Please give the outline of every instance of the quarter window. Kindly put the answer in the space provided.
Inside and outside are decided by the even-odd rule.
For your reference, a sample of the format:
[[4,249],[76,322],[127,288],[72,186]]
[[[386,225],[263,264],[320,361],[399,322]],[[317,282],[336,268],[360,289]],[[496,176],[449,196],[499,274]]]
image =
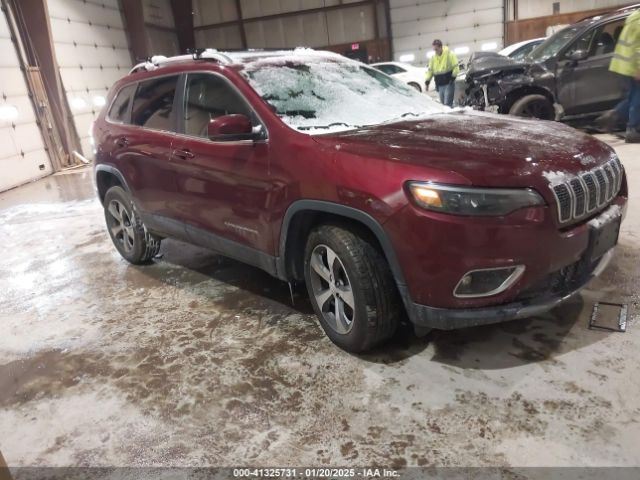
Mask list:
[[133,104],[132,115],[132,124],[152,129],[169,131],[173,131],[173,106],[178,76],[170,76],[153,79],[140,82],[138,86]]
[[129,85],[121,89],[118,93],[108,113],[108,119],[114,122],[123,123],[129,123],[129,110],[132,98],[135,91],[136,85]]
[[207,137],[207,129],[210,121],[220,116],[234,114],[243,114],[253,119],[252,111],[239,93],[222,78],[212,74],[190,74],[187,78],[187,82],[185,94],[184,123],[185,134],[200,137]]

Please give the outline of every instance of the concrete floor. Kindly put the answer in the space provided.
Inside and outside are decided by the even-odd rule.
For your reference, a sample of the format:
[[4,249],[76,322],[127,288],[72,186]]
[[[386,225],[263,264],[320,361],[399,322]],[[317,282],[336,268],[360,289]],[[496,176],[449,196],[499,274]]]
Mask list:
[[[0,195],[0,451],[10,466],[123,466],[285,465],[476,466],[640,466],[640,332],[638,321],[640,266],[640,148],[603,136],[617,148],[630,178],[632,199],[614,262],[601,278],[593,282],[579,299],[539,318],[453,332],[435,332],[424,340],[405,334],[374,354],[358,357],[339,350],[324,336],[302,292],[292,308],[287,285],[257,270],[174,241],[164,242],[161,259],[146,267],[129,266],[114,250],[105,230],[100,206],[94,196],[89,169],[54,176]],[[608,333],[586,329],[593,302],[602,299],[630,304],[631,318],[627,333]]]

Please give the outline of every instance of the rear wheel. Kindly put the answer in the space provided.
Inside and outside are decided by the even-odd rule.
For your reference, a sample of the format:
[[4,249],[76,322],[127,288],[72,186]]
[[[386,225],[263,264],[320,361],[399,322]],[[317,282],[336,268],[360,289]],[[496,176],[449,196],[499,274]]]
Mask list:
[[147,232],[135,209],[129,194],[119,186],[113,186],[107,192],[104,199],[104,212],[108,231],[114,245],[123,258],[134,264],[141,264],[148,263],[160,250],[160,239]]
[[370,243],[350,231],[338,226],[324,225],[314,230],[309,236],[305,251],[305,279],[313,307],[325,332],[334,343],[349,352],[362,352],[383,342],[392,336],[396,330],[401,309],[397,291],[393,278],[386,261],[380,252]]
[[528,118],[535,118],[545,120],[555,120],[555,111],[552,103],[543,95],[537,94],[526,95],[515,102],[508,112],[512,115]]

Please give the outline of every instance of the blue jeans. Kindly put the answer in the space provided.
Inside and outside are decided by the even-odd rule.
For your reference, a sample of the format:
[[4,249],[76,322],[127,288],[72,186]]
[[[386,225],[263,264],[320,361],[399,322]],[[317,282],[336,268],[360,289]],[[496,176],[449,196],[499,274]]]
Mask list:
[[452,107],[453,103],[454,91],[455,82],[451,81],[450,83],[445,85],[436,87],[442,104],[447,106]]
[[615,110],[620,117],[627,122],[627,129],[634,129],[638,130],[640,126],[640,82],[630,77],[629,80],[629,91],[626,99],[620,102],[615,108]]

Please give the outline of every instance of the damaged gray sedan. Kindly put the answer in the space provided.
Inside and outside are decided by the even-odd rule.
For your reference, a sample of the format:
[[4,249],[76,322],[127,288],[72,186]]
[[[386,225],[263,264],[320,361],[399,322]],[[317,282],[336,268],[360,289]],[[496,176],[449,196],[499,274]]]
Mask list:
[[472,56],[467,73],[456,81],[456,101],[458,106],[469,106],[481,110],[549,120],[560,120],[575,124],[586,123],[599,114],[614,107],[626,94],[625,78],[609,71],[609,64],[613,55],[616,43],[627,17],[635,10],[636,6],[617,10],[608,14],[587,18],[554,34],[537,47],[522,62],[491,53],[479,53]]

